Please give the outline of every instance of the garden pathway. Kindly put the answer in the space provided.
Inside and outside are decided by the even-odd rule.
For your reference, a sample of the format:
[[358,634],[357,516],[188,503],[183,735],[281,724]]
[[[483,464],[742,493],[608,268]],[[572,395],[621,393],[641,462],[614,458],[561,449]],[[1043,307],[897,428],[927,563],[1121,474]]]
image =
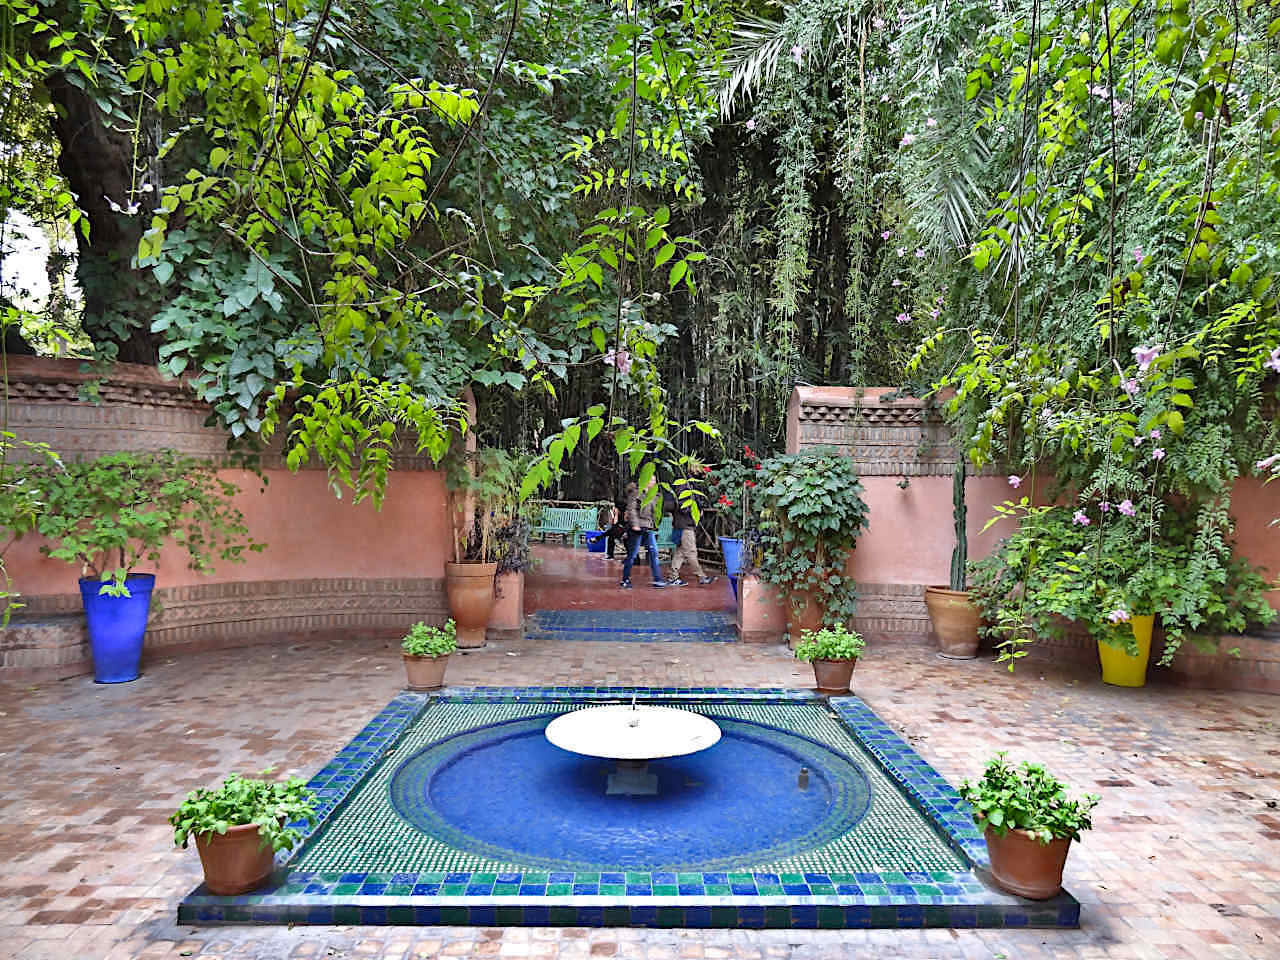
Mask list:
[[[1061,668],[1023,661],[1014,675],[986,661],[943,662],[924,646],[873,641],[855,674],[855,690],[953,783],[976,773],[996,748],[1040,760],[1074,785],[1102,793],[1095,829],[1071,854],[1066,885],[1085,904],[1081,930],[736,931],[420,928],[179,928],[174,925],[176,904],[200,879],[196,854],[173,849],[166,818],[187,789],[216,782],[225,772],[266,767],[307,776],[321,766],[403,685],[393,644],[354,637],[350,640],[203,653],[150,664],[138,683],[97,687],[86,678],[0,688],[0,957],[22,960],[99,960],[103,958],[427,958],[432,957],[775,958],[876,957],[897,958],[1280,958],[1280,743],[1276,697],[1163,689],[1119,690]],[[452,684],[808,685],[812,678],[780,649],[720,643],[591,643],[532,639],[497,645],[453,659],[448,672]]]

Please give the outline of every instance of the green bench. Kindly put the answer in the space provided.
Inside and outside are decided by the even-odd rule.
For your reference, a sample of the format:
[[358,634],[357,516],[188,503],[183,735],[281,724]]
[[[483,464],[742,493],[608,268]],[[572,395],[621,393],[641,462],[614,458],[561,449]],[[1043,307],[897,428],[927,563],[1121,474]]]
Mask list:
[[540,536],[544,543],[548,534],[560,535],[568,541],[571,537],[573,546],[577,547],[584,531],[596,529],[599,507],[567,507],[548,504],[543,507],[541,512],[530,534]]

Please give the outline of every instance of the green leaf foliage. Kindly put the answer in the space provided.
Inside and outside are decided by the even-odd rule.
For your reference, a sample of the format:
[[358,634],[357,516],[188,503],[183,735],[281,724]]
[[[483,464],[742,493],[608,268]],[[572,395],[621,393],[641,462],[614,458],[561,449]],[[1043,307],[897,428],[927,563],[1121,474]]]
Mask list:
[[457,650],[455,622],[450,618],[440,627],[429,626],[421,621],[413,625],[402,641],[401,647],[404,654],[419,657],[436,657],[445,656]]
[[276,851],[291,850],[302,837],[297,824],[315,825],[314,793],[306,788],[305,780],[295,777],[282,781],[271,781],[230,774],[217,789],[199,789],[191,792],[168,820],[174,828],[174,844],[185,848],[191,838],[215,833],[224,835],[231,826],[258,824],[262,844]]
[[1077,799],[1069,797],[1066,786],[1046,771],[1043,766],[1026,762],[1015,768],[1003,752],[992,757],[977,784],[966,780],[960,786],[960,795],[972,805],[974,822],[984,831],[988,829],[1000,837],[1015,829],[1027,831],[1043,845],[1057,838],[1080,841],[1080,833],[1092,827],[1091,813],[1101,798],[1088,793]]

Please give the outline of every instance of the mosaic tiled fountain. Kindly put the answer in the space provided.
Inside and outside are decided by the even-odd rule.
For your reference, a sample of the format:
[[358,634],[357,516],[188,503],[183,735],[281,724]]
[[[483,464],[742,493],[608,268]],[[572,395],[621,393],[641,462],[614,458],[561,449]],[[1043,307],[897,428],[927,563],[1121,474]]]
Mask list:
[[[318,795],[322,820],[293,854],[282,855],[270,887],[241,897],[214,897],[198,888],[178,906],[183,923],[413,924],[758,927],[1076,926],[1080,905],[1066,892],[1047,902],[1027,901],[1001,893],[986,883],[986,849],[957,793],[855,696],[829,700],[789,689],[473,688],[398,696],[310,784]],[[686,710],[713,720],[721,735],[713,745],[685,755],[650,760],[639,781],[609,760],[569,752],[549,742],[546,729],[555,718],[592,705],[632,703]]]

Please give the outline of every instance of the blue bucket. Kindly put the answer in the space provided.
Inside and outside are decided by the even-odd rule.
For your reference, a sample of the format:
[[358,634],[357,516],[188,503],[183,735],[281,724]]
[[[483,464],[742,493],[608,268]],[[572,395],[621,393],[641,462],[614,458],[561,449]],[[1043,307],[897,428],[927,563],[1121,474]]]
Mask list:
[[583,532],[586,539],[588,551],[592,553],[604,553],[606,550],[607,540],[603,531],[595,530],[588,530]]
[[126,576],[125,585],[131,596],[117,597],[99,593],[104,582],[94,579],[80,579],[79,584],[86,617],[92,653],[95,683],[120,683],[138,679],[141,654],[155,579],[150,573]]
[[727,575],[734,579],[740,573],[741,567],[743,543],[741,539],[720,537],[719,542],[724,560]]

